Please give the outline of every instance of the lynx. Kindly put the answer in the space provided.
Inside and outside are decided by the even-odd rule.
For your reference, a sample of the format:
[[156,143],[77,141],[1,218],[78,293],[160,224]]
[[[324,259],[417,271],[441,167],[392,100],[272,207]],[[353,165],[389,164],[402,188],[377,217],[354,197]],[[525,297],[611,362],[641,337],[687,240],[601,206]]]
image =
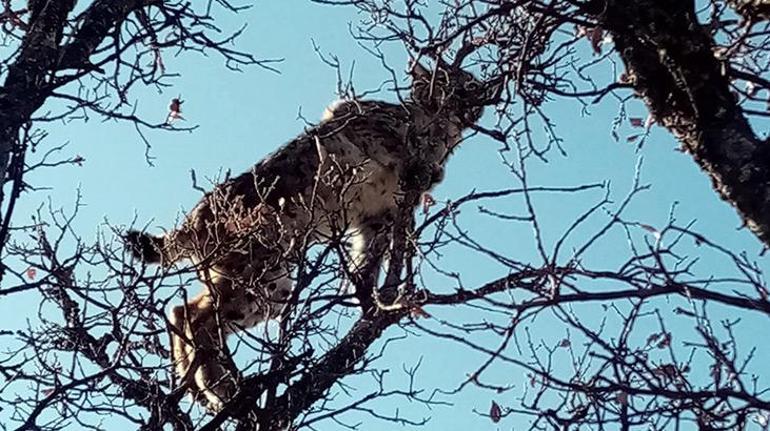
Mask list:
[[449,65],[440,61],[433,71],[414,61],[411,72],[412,85],[409,99],[402,104],[349,100],[328,107],[321,122],[273,153],[248,171],[213,188],[188,215],[182,226],[159,237],[131,230],[125,237],[132,253],[143,261],[168,266],[185,259],[192,262],[205,289],[185,304],[173,307],[169,315],[173,359],[177,374],[210,409],[216,411],[235,393],[237,380],[223,340],[229,334],[281,316],[291,304],[292,286],[291,276],[299,244],[309,241],[321,243],[346,234],[351,242],[350,274],[377,271],[383,245],[388,243],[389,227],[398,208],[399,198],[407,189],[425,192],[441,180],[446,159],[461,141],[463,130],[477,123],[495,90],[491,84],[481,82],[455,64]]

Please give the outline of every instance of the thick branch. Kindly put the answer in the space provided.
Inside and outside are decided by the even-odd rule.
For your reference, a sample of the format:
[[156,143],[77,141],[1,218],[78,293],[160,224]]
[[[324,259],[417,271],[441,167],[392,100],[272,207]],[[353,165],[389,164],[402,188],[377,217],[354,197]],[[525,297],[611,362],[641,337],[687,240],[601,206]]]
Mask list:
[[340,343],[323,356],[317,365],[308,370],[302,378],[296,383],[291,385],[275,402],[270,411],[270,423],[269,430],[276,430],[283,429],[297,417],[325,395],[330,388],[342,377],[351,373],[356,365],[363,359],[367,350],[382,334],[386,328],[399,321],[409,311],[405,308],[392,312],[373,311],[374,315],[364,315],[355,325]]
[[118,2],[107,0],[98,0],[81,15],[78,19],[81,23],[79,28],[70,42],[62,48],[61,60],[58,65],[59,69],[76,68],[86,68],[89,64],[88,60],[91,55],[111,31],[117,23],[123,22],[129,14],[146,6],[157,3],[157,0],[137,0]]
[[[61,310],[66,324],[64,330],[67,337],[65,345],[74,352],[80,353],[102,369],[98,374],[108,377],[121,391],[122,396],[145,408],[153,414],[147,419],[147,426],[141,430],[161,429],[163,425],[170,423],[174,430],[188,430],[193,428],[189,418],[180,408],[178,403],[184,393],[180,390],[168,395],[162,392],[157,382],[136,381],[119,373],[115,361],[108,353],[108,347],[111,342],[120,340],[120,333],[109,333],[99,338],[94,337],[86,327],[81,309],[77,301],[73,300],[68,291],[77,291],[78,287],[71,271],[60,263],[45,235],[41,231],[39,240],[45,255],[51,262],[51,272],[56,282],[48,288],[48,293]],[[25,424],[18,429],[36,429],[35,422],[38,416],[53,398],[49,397],[42,401],[36,409],[36,414],[30,414]]]
[[737,208],[744,222],[766,245],[770,245],[770,156],[767,144],[755,135],[731,91],[726,66],[714,56],[712,39],[699,25],[692,1],[659,2],[651,1],[610,0],[593,2],[596,8],[592,11],[604,29],[611,33],[618,52],[625,63],[635,89],[644,100],[657,120],[676,136],[684,148],[710,177],[714,187],[721,197]]
[[5,178],[7,166],[13,144],[18,136],[19,127],[30,119],[31,115],[40,108],[55,86],[52,79],[56,71],[69,67],[83,67],[86,58],[81,57],[90,54],[128,14],[153,2],[149,0],[133,0],[117,2],[106,0],[96,1],[81,14],[82,24],[71,41],[64,50],[60,49],[64,27],[75,4],[74,0],[65,1],[48,1],[38,10],[34,11],[30,27],[22,43],[21,51],[13,63],[8,66],[8,71],[5,81],[0,89],[0,179]]
[[74,0],[51,2],[30,2],[31,16],[28,30],[22,42],[20,51],[16,61],[8,66],[6,79],[0,90],[0,184],[5,179],[7,165],[22,122],[27,121],[32,112],[41,106],[44,99],[43,94],[47,85],[48,72],[56,60],[56,53],[68,15],[76,4]]

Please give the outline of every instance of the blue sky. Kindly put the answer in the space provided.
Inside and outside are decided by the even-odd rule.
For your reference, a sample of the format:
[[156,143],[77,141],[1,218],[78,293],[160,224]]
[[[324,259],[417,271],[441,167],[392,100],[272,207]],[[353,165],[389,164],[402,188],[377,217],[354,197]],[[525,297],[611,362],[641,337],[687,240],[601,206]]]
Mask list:
[[[131,96],[141,114],[160,122],[165,118],[170,98],[182,95],[185,125],[199,125],[193,133],[148,132],[155,167],[146,165],[143,145],[131,126],[91,117],[90,121],[51,125],[45,147],[68,143],[63,154],[84,156],[84,166],[68,166],[40,172],[29,179],[36,185],[52,189],[23,197],[15,218],[22,224],[38,205],[50,199],[57,206],[70,206],[79,187],[85,204],[75,222],[76,232],[92,241],[105,221],[117,226],[130,224],[133,218],[153,229],[172,226],[184,211],[195,204],[200,194],[192,189],[189,171],[195,169],[199,179],[212,178],[227,169],[240,173],[301,132],[305,124],[298,113],[315,122],[325,107],[336,98],[336,72],[317,58],[311,39],[325,52],[337,54],[346,73],[354,62],[352,78],[357,91],[377,88],[388,76],[376,60],[355,44],[347,29],[357,18],[353,8],[324,7],[300,1],[262,3],[238,16],[222,15],[224,27],[235,28],[245,21],[249,27],[237,45],[263,58],[283,58],[278,74],[255,67],[238,74],[225,69],[220,58],[163,53],[168,71],[181,73],[164,92],[137,88]],[[672,203],[677,202],[676,216],[683,224],[696,218],[698,230],[726,246],[756,255],[762,247],[741,225],[733,209],[715,197],[708,180],[665,131],[655,126],[641,152],[622,138],[638,132],[625,123],[618,143],[611,136],[611,122],[618,110],[618,102],[609,97],[585,114],[574,101],[558,100],[545,106],[565,141],[566,158],[552,151],[548,163],[532,162],[528,167],[531,185],[564,186],[611,181],[611,195],[617,203],[628,192],[641,157],[641,179],[652,186],[631,204],[626,218],[658,227],[667,221]],[[517,406],[519,393],[528,380],[520,369],[497,365],[488,377],[517,387],[501,395],[473,388],[449,399],[455,407],[437,407],[430,412],[400,399],[385,400],[376,406],[384,411],[411,413],[413,418],[431,416],[425,430],[462,429],[514,429],[527,423],[524,417],[508,418],[496,426],[472,410],[487,411],[492,398],[504,406]],[[426,388],[452,389],[485,359],[481,355],[424,335],[411,335],[390,348],[378,366],[391,369],[393,386],[403,379],[402,366],[412,366],[422,359],[417,383]],[[494,190],[517,185],[500,161],[497,144],[478,136],[467,141],[450,161],[445,181],[432,194],[440,201],[457,198],[472,190]],[[471,205],[462,210],[461,221],[477,240],[516,259],[539,265],[531,228],[524,224],[494,222]],[[545,243],[552,246],[575,217],[600,199],[604,192],[598,189],[575,195],[542,194],[534,197]],[[505,269],[476,253],[457,247],[446,251],[439,264],[460,273],[466,288],[506,275]],[[584,260],[598,267],[610,267],[628,256],[626,239],[619,229],[605,236]],[[553,344],[565,336],[564,329],[545,317],[530,324],[532,332]],[[16,316],[22,301],[31,301],[30,296],[0,303],[0,322],[6,325],[24,324]],[[438,320],[473,321],[473,309],[429,310]],[[525,213],[519,197],[488,204],[492,209],[517,214]],[[440,292],[454,288],[453,282],[426,269],[427,286]],[[729,272],[722,262],[706,255],[696,268],[704,277],[715,270]],[[405,69],[406,57],[398,45],[385,49],[391,64],[399,71]],[[576,232],[574,245],[586,239],[605,219],[598,217]],[[604,313],[598,305],[576,307],[590,321]],[[645,118],[647,114],[641,103],[628,103],[629,116]],[[770,361],[770,348],[761,345],[754,364]],[[756,257],[761,266],[767,267],[767,258]],[[332,422],[318,429],[338,429]],[[494,347],[494,338],[480,340]],[[385,91],[377,98],[392,99]],[[637,239],[649,234],[639,229]],[[403,331],[395,330],[389,336],[399,336]]]

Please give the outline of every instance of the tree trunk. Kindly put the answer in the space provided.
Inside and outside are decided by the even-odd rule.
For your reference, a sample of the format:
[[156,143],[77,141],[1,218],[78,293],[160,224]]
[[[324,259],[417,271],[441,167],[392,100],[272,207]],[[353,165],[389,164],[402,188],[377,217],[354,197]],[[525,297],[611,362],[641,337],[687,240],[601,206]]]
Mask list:
[[683,148],[710,178],[717,193],[737,209],[745,225],[768,246],[770,242],[770,156],[767,143],[755,135],[730,88],[729,67],[715,56],[712,38],[698,22],[693,1],[649,1],[609,0],[593,2],[591,12],[612,36],[618,52],[626,65],[627,73],[637,93],[645,102],[657,121],[671,131],[681,143]]

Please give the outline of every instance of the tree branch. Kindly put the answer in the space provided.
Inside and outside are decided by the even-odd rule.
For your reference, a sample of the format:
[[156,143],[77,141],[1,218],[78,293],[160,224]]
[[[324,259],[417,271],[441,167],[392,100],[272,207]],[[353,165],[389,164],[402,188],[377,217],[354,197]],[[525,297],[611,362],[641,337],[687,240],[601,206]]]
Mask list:
[[694,2],[667,2],[610,0],[593,4],[603,3],[604,7],[591,10],[603,28],[611,33],[617,49],[626,66],[633,85],[657,120],[677,137],[685,150],[711,179],[714,187],[721,197],[736,207],[746,226],[766,244],[770,245],[770,152],[767,144],[755,135],[730,89],[730,78],[725,70],[727,66],[715,57],[712,39],[700,25],[694,11]]

